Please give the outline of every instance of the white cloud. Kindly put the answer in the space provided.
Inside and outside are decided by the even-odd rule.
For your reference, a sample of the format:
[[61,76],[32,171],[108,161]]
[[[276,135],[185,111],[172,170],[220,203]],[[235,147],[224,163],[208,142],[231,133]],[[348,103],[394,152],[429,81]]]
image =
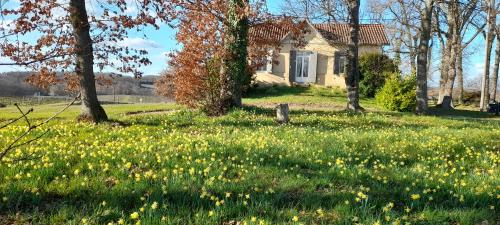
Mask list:
[[163,47],[158,43],[154,41],[141,38],[126,38],[122,41],[118,42],[118,45],[125,47],[128,47],[136,49],[158,49]]

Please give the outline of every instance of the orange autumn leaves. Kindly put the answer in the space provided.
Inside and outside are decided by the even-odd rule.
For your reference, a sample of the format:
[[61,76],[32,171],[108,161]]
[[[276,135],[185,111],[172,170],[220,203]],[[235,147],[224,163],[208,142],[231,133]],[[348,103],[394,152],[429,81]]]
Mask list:
[[[289,32],[298,37],[303,33],[302,27],[296,24],[289,18],[275,17],[267,13],[264,9],[265,1],[257,1],[250,3],[241,0],[240,5],[224,0],[208,1],[199,0],[195,1],[172,1],[170,9],[174,9],[170,18],[175,18],[177,31],[176,40],[183,48],[170,54],[169,69],[162,74],[162,78],[157,82],[157,92],[161,95],[174,97],[177,102],[196,108],[200,108],[209,114],[219,114],[225,103],[225,98],[228,94],[227,82],[236,84],[236,91],[229,88],[229,92],[239,92],[249,86],[251,81],[251,76],[255,73],[256,69],[268,63],[269,58],[276,64],[280,46],[280,40],[252,37],[244,30],[235,31],[235,24],[247,20],[250,27],[257,26],[277,26],[290,28]],[[242,42],[246,42],[246,62],[245,77],[241,77],[232,70],[240,59],[234,53],[234,47]]]
[[[56,83],[66,82],[71,91],[79,86],[73,77],[76,67],[75,53],[77,53],[76,42],[72,27],[69,22],[73,12],[68,5],[55,0],[40,1],[36,0],[20,0],[17,8],[6,8],[0,13],[3,17],[13,21],[9,25],[0,27],[0,51],[1,55],[9,58],[10,62],[1,65],[16,65],[23,66],[35,72],[28,81],[41,87],[45,88]],[[148,52],[142,49],[134,49],[117,43],[124,40],[128,37],[131,30],[139,30],[149,26],[159,29],[159,22],[168,19],[162,7],[163,1],[143,1],[111,0],[106,2],[98,1],[89,1],[91,9],[87,9],[88,20],[92,42],[94,66],[100,70],[113,69],[123,73],[130,73],[137,77],[141,76],[140,67],[151,64],[147,56]],[[133,13],[126,10],[132,7],[137,10]]]

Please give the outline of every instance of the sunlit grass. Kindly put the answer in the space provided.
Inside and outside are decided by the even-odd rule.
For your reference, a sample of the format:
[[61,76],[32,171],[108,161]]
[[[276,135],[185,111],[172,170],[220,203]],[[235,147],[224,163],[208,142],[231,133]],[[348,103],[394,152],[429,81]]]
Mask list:
[[[0,223],[67,224],[154,224],[416,224],[478,224],[484,221],[494,224],[499,219],[500,175],[500,121],[488,119],[479,120],[432,116],[418,117],[411,114],[372,112],[356,115],[344,112],[298,110],[291,113],[291,123],[287,125],[275,124],[272,109],[253,107],[232,111],[228,116],[213,118],[175,105],[159,104],[105,105],[106,110],[114,122],[97,125],[73,123],[79,108],[75,105],[59,119],[50,123],[50,132],[36,144],[13,152],[0,165]],[[285,95],[257,96],[244,100],[248,103],[272,103],[287,98],[290,102],[311,101],[343,105],[343,100],[332,100],[335,96],[306,92]],[[20,123],[5,130],[0,130],[1,148],[27,127]],[[37,106],[32,117],[43,118],[58,110],[59,106]],[[42,158],[15,164],[8,161],[28,154]],[[2,121],[16,116],[14,108],[0,109]],[[125,112],[153,111],[168,110],[163,113],[130,115]]]

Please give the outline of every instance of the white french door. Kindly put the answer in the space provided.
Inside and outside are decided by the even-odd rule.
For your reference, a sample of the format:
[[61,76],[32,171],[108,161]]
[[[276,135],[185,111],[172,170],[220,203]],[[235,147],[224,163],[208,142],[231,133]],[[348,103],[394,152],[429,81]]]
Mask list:
[[316,80],[316,57],[317,57],[316,53],[308,52],[297,52],[296,59],[295,77],[295,81],[299,83],[314,83]]

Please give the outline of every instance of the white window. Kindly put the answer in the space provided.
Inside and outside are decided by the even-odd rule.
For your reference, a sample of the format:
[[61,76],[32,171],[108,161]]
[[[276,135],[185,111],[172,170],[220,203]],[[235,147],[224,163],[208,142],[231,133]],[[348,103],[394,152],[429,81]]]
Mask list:
[[308,77],[309,65],[309,61],[310,53],[304,52],[298,52],[296,58],[296,81],[301,82],[302,82]]
[[340,53],[335,53],[334,72],[334,74],[338,75],[346,73],[345,72],[347,60],[347,58],[346,54]]
[[316,74],[317,54],[312,52],[298,52],[297,51],[296,56],[295,80],[295,81],[301,83],[314,83],[316,80]]

